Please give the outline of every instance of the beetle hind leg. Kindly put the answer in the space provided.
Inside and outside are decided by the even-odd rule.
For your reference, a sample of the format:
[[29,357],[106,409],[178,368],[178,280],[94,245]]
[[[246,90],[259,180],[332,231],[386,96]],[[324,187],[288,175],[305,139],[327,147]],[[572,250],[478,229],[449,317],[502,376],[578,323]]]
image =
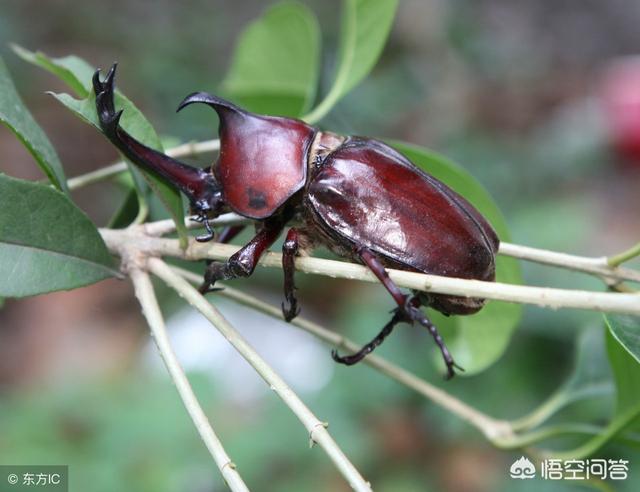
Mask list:
[[420,297],[415,296],[408,299],[404,308],[397,308],[404,313],[406,321],[410,323],[417,322],[426,328],[432,336],[442,355],[447,368],[446,380],[452,378],[455,374],[454,368],[464,372],[464,369],[455,363],[442,337],[439,333],[436,327],[423,312],[420,308],[421,304]]
[[340,357],[336,352],[332,353],[334,360],[350,365],[359,361],[379,345],[389,335],[396,324],[403,321],[412,324],[416,322],[427,328],[441,352],[447,368],[447,380],[455,375],[455,369],[464,370],[455,363],[452,357],[436,327],[420,309],[422,302],[419,296],[410,297],[404,294],[390,278],[384,266],[376,256],[368,248],[360,247],[357,252],[363,262],[376,276],[386,288],[398,305],[391,320],[375,338],[358,352],[350,356]]
[[357,352],[353,354],[345,356],[340,356],[336,350],[332,350],[331,355],[334,361],[347,365],[352,365],[358,363],[367,355],[383,342],[386,337],[391,333],[395,325],[403,321],[404,314],[398,309],[396,309],[392,318],[383,328],[377,336],[370,342],[365,345]]

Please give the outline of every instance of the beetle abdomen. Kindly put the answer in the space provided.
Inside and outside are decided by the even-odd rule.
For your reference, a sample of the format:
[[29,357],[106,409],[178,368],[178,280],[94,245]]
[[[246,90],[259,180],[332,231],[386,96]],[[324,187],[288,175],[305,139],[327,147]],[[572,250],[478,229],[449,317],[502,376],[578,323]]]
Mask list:
[[493,280],[495,276],[495,256],[498,246],[498,238],[488,222],[463,198],[439,181],[423,172],[400,154],[383,143],[372,140],[355,138],[348,141],[329,155],[311,179],[308,190],[308,199],[320,223],[329,234],[336,233],[353,244],[363,246],[404,267],[427,273],[470,279]]

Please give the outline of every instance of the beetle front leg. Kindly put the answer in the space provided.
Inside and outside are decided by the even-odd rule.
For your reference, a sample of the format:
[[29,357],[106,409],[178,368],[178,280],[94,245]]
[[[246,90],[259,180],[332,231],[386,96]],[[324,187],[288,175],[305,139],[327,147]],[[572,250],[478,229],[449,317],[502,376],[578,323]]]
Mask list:
[[203,284],[199,287],[199,291],[203,294],[211,291],[218,280],[227,280],[239,277],[246,277],[252,274],[260,258],[279,236],[283,229],[284,225],[281,220],[273,220],[271,221],[266,221],[263,226],[250,242],[233,255],[225,262],[219,262],[217,261],[209,263],[205,272]]
[[299,232],[292,227],[288,232],[282,249],[283,253],[284,289],[285,299],[290,306],[286,307],[284,301],[281,306],[284,318],[288,323],[298,315],[300,311],[295,294],[295,284],[294,280],[295,268],[295,258],[299,249]]

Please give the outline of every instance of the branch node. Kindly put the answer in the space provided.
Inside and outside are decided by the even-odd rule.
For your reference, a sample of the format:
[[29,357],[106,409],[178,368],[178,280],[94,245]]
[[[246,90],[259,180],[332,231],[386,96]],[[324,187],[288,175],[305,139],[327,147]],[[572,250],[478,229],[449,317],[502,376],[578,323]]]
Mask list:
[[309,434],[309,448],[312,448],[318,441],[314,438],[314,433],[318,427],[325,429],[327,429],[330,423],[326,422],[317,422],[312,428]]

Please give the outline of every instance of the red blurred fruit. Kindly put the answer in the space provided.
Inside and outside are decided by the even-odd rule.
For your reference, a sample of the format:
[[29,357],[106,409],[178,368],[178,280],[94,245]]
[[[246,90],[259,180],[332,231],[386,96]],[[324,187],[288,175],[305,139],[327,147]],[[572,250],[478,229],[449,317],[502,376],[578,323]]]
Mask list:
[[617,154],[630,164],[640,167],[640,55],[634,56],[622,57],[611,63],[605,71],[601,93],[610,142]]

